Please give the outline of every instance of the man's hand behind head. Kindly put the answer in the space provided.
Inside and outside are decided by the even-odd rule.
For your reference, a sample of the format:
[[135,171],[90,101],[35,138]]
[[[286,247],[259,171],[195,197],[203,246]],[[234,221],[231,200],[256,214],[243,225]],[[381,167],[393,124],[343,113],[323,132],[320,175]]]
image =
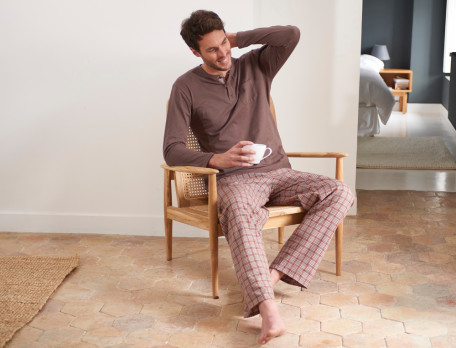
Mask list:
[[231,33],[225,32],[226,36],[230,43],[231,47],[231,48],[236,47],[238,47],[237,38],[237,34],[235,33]]

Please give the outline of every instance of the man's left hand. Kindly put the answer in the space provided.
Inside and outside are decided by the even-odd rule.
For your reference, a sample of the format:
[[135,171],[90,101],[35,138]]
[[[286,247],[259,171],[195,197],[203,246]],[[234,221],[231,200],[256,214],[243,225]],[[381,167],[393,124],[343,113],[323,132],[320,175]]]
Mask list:
[[229,42],[230,42],[231,48],[238,47],[237,38],[237,34],[235,33],[230,33],[226,32],[225,34]]

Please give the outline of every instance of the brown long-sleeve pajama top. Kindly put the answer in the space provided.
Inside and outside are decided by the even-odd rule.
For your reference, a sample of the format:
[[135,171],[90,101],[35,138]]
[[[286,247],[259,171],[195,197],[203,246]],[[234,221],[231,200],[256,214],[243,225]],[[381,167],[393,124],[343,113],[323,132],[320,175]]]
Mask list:
[[[210,158],[215,154],[226,152],[239,141],[244,140],[265,144],[272,149],[272,155],[257,165],[250,167],[234,167],[220,170],[219,177],[248,172],[264,172],[280,168],[289,168],[290,164],[284,151],[278,131],[269,109],[269,99],[272,80],[295,48],[299,40],[299,28],[292,26],[276,26],[268,28],[263,28],[237,33],[238,47],[242,48],[255,44],[263,44],[261,48],[250,51],[239,58],[232,58],[232,66],[226,81],[206,72],[199,66],[189,71],[177,79],[173,86],[170,98],[163,147],[165,162],[170,165],[185,165],[207,167]],[[185,145],[189,127],[193,130],[201,145],[202,152],[187,149]]]

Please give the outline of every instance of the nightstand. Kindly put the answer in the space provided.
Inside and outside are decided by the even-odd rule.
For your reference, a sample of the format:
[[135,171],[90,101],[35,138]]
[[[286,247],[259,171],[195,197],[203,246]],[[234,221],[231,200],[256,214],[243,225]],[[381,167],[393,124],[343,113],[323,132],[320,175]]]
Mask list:
[[[399,97],[399,109],[404,115],[407,111],[407,107],[408,93],[412,92],[413,72],[407,69],[384,69],[379,71],[380,74],[387,86],[392,88],[392,94]],[[394,83],[394,79],[398,77],[404,78],[409,80],[409,84],[407,89],[395,89]]]

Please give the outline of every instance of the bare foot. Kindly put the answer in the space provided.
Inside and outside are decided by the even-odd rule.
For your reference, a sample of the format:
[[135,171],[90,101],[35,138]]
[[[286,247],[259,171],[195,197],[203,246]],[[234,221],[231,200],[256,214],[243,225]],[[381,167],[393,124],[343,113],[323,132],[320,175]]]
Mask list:
[[259,309],[262,319],[262,327],[260,336],[258,340],[258,344],[265,344],[271,339],[278,336],[282,335],[286,331],[286,327],[279,314],[276,302],[271,299],[260,302]]

